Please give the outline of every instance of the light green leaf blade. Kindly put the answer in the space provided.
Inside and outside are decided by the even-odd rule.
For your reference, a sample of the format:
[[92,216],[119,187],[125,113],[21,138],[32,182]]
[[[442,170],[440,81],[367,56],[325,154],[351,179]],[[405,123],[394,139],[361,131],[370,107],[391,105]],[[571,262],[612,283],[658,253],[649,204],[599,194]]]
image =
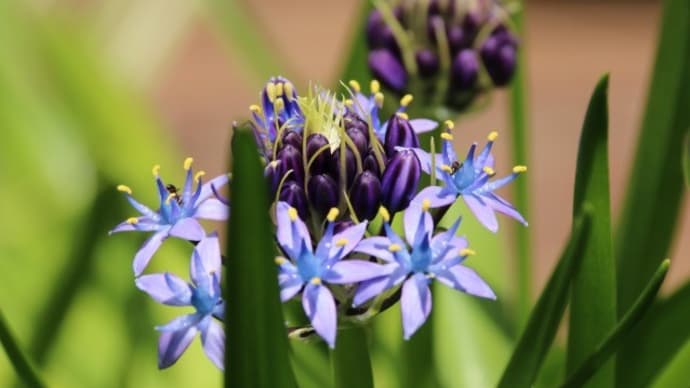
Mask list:
[[226,324],[225,387],[290,388],[297,386],[288,358],[289,349],[280,301],[277,277],[277,267],[274,262],[274,235],[268,212],[269,208],[268,194],[253,134],[249,128],[235,128],[232,144],[232,166],[235,166],[231,189],[233,208],[228,227],[229,231],[225,282]]
[[[580,214],[585,206],[591,207],[592,215],[591,229],[585,244],[583,253],[584,258],[572,281],[572,286],[568,340],[567,367],[568,374],[573,372],[598,345],[614,326],[616,322],[615,267],[612,254],[611,243],[610,208],[607,141],[608,137],[608,109],[607,105],[608,83],[608,76],[604,75],[596,86],[590,100],[581,134],[576,171],[573,212],[575,216]],[[614,364],[609,364],[600,369],[588,386],[593,387],[611,387],[614,382]]]
[[374,388],[371,362],[368,349],[366,332],[364,327],[356,327],[345,328],[338,331],[337,341],[335,349],[331,351],[331,360],[333,371],[334,388],[347,388],[351,387]]
[[658,375],[650,387],[656,388],[679,387],[685,386],[690,380],[690,368],[687,367],[690,365],[690,340],[687,340],[682,346],[672,359],[668,363],[664,364]]

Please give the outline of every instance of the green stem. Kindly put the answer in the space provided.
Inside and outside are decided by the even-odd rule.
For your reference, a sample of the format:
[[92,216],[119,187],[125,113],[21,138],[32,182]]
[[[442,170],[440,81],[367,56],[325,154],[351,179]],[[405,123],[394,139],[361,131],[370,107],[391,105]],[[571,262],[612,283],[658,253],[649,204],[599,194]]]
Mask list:
[[10,330],[1,311],[0,312],[0,340],[10,361],[19,376],[28,387],[33,387],[38,388],[47,386],[42,381],[26,356],[21,350]]
[[[523,38],[518,55],[517,70],[509,92],[512,139],[511,157],[517,164],[528,165],[528,153],[527,106],[525,84],[525,50]],[[518,332],[526,322],[529,315],[531,303],[531,289],[532,279],[530,234],[526,228],[518,227],[513,235],[514,243],[517,253],[517,304]],[[528,185],[528,181],[526,173],[514,183],[513,190],[515,205],[525,218],[529,220]],[[513,15],[513,21],[516,33],[522,38],[523,34],[524,2],[518,2],[519,6]]]
[[335,388],[347,388],[351,387],[364,388],[374,388],[373,378],[365,328],[358,326],[354,326],[344,329],[338,331],[336,348],[331,351],[331,359]]

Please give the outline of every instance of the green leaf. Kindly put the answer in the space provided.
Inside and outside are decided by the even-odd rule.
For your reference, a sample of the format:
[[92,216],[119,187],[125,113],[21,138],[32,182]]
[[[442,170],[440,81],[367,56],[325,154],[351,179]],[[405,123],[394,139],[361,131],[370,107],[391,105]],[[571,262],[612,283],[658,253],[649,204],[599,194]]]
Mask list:
[[328,350],[324,343],[320,342],[307,342],[295,340],[290,342],[290,346],[292,351],[290,357],[299,388],[332,388],[333,386],[331,370],[328,357]]
[[252,133],[249,128],[235,128],[232,144],[232,164],[235,168],[231,187],[233,211],[229,221],[228,254],[225,286],[226,306],[226,350],[225,387],[252,387],[267,388],[296,387],[295,379],[289,363],[287,336],[280,301],[277,277],[277,267],[274,263],[275,253],[274,249],[273,230],[269,217],[269,205],[267,189],[263,176],[263,171]]
[[673,358],[669,362],[662,365],[662,368],[658,374],[658,376],[650,386],[654,388],[681,387],[685,386],[690,379],[690,368],[687,367],[690,365],[690,341],[686,341]]
[[[611,239],[607,139],[608,139],[608,110],[607,105],[608,75],[604,75],[598,83],[590,100],[582,130],[578,153],[575,183],[573,212],[575,216],[581,213],[585,206],[592,208],[592,217],[591,232],[584,243],[583,254],[584,258],[572,281],[567,361],[567,372],[572,373],[598,345],[616,323],[615,267],[611,247]],[[613,383],[613,363],[602,368],[592,381],[590,386],[612,387]]]
[[571,279],[582,261],[584,245],[588,238],[591,214],[585,213],[574,222],[570,238],[560,258],[556,268],[553,272],[530,316],[526,327],[521,336],[499,383],[498,387],[532,387],[536,377],[554,339],[567,305]]
[[687,185],[690,187],[690,133],[687,133],[684,145],[683,162],[683,168]]
[[335,388],[347,388],[351,387],[366,388],[374,388],[371,362],[368,349],[366,333],[364,327],[352,327],[339,330],[335,349],[331,351],[331,358]]
[[346,82],[352,79],[358,80],[362,85],[366,85],[369,81],[371,77],[368,69],[367,60],[368,52],[366,34],[366,25],[369,14],[373,8],[373,2],[366,0],[361,2],[359,13],[355,23],[353,23],[353,28],[351,34],[352,37],[350,42],[349,55],[344,57],[346,61],[340,73],[340,79],[335,82],[337,85],[340,80]]
[[0,310],[0,340],[9,359],[17,373],[27,386],[33,388],[40,388],[45,386],[28,359],[21,349],[17,341],[11,332],[4,317],[4,314]]

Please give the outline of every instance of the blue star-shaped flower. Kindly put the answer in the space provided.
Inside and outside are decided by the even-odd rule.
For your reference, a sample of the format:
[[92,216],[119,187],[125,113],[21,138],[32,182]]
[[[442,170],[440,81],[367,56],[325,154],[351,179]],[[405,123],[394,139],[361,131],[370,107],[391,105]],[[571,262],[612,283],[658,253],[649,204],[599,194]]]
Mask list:
[[158,367],[163,369],[173,365],[180,357],[197,334],[200,333],[204,352],[218,368],[224,369],[224,353],[225,335],[222,327],[214,318],[224,320],[224,303],[221,297],[220,281],[221,269],[221,258],[217,235],[214,233],[200,241],[194,250],[191,260],[190,270],[191,284],[170,273],[144,275],[136,279],[136,286],[160,303],[173,306],[193,306],[196,312],[173,319],[165,325],[156,328],[160,333],[158,351]]
[[382,211],[386,236],[371,237],[363,240],[355,247],[355,251],[375,256],[386,262],[385,266],[389,274],[385,276],[366,281],[360,284],[355,294],[354,305],[358,306],[394,287],[402,283],[401,308],[404,338],[409,339],[427,319],[431,310],[431,293],[428,285],[433,278],[445,285],[468,294],[484,298],[495,299],[495,295],[489,286],[471,269],[462,264],[468,255],[473,254],[472,250],[468,249],[466,238],[455,236],[460,219],[449,230],[433,235],[434,225],[428,210],[430,203],[426,200],[421,207],[412,205],[404,213],[405,241],[393,231],[388,222],[388,211]]
[[118,186],[118,190],[122,191],[126,196],[129,202],[142,216],[133,217],[116,226],[110,233],[132,231],[155,232],[152,236],[146,241],[136,254],[133,262],[134,276],[139,276],[148,264],[152,256],[166,238],[172,236],[191,241],[199,241],[205,237],[205,231],[197,219],[220,220],[226,220],[229,213],[229,207],[214,196],[214,192],[228,182],[228,175],[219,176],[204,184],[202,183],[203,171],[194,174],[191,167],[193,159],[188,157],[184,163],[184,167],[187,172],[185,183],[180,193],[174,185],[165,185],[159,175],[160,166],[154,166],[153,171],[157,186],[161,206],[155,211],[135,200],[132,196],[132,191],[129,187],[122,185]]
[[277,257],[276,262],[279,266],[279,280],[281,291],[281,300],[285,302],[301,292],[303,308],[315,331],[333,348],[336,340],[337,322],[336,306],[333,295],[326,284],[351,284],[386,275],[386,268],[378,264],[362,260],[343,260],[361,240],[366,228],[366,222],[351,226],[338,233],[334,233],[334,221],[338,214],[336,209],[331,209],[327,218],[327,224],[323,235],[314,251],[306,225],[299,218],[296,210],[284,202],[278,202],[276,209],[278,243],[288,258]]

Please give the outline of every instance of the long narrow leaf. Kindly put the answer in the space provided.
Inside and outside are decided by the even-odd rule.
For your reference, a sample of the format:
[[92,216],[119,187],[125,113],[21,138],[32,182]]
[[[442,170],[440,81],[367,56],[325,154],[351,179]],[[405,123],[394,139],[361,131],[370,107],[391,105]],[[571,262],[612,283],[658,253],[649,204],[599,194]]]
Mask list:
[[246,128],[236,128],[232,144],[232,166],[235,166],[231,190],[233,207],[229,222],[228,255],[225,287],[226,303],[226,364],[225,387],[247,387],[270,388],[296,387],[295,379],[288,358],[289,349],[280,302],[277,277],[277,269],[274,263],[274,240],[268,213],[269,208],[267,191],[254,138],[250,130]]
[[629,311],[624,315],[618,324],[607,337],[598,347],[567,379],[562,388],[582,387],[588,380],[613,354],[624,339],[650,308],[664,280],[669,268],[670,261],[667,258],[659,267],[648,284]]
[[575,220],[570,238],[563,252],[556,268],[553,272],[534,309],[498,385],[503,388],[516,387],[532,387],[542,364],[553,341],[562,318],[568,301],[568,293],[571,280],[583,258],[583,248],[588,236],[590,224],[590,215],[585,213],[579,219]]
[[687,133],[684,145],[683,160],[683,167],[686,183],[690,188],[690,133]]
[[[611,245],[610,215],[607,142],[608,138],[608,109],[607,105],[608,75],[605,75],[598,83],[591,97],[581,134],[576,172],[573,213],[579,215],[585,205],[592,207],[592,224],[591,231],[585,243],[583,262],[573,278],[571,298],[567,361],[567,370],[571,373],[593,351],[616,323],[615,289],[615,267],[612,254]],[[590,386],[612,387],[614,376],[613,365],[608,365],[600,369],[599,373],[592,381]]]
[[40,388],[45,386],[28,359],[19,346],[15,338],[12,334],[4,318],[4,314],[0,310],[0,340],[9,359],[17,373],[27,386],[33,388]]
[[373,378],[366,335],[364,328],[358,327],[343,329],[338,334],[336,347],[332,352],[331,357],[335,387],[340,388],[358,387],[359,388],[373,388]]

